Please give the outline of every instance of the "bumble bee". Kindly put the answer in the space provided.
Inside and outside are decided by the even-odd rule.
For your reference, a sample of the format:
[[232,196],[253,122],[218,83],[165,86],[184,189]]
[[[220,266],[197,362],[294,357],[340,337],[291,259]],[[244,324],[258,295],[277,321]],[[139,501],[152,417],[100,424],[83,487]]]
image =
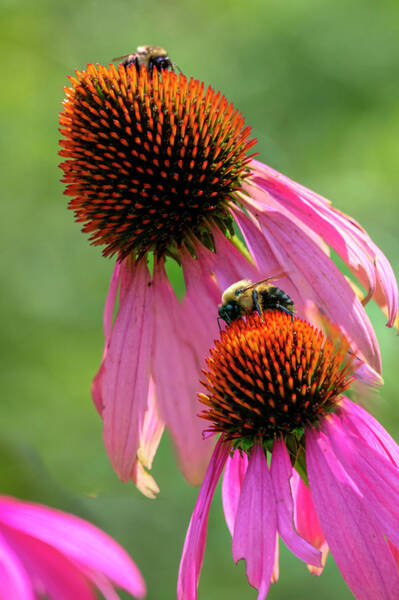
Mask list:
[[122,65],[126,67],[126,66],[134,64],[139,71],[143,64],[150,73],[151,73],[154,68],[159,71],[164,70],[170,70],[174,71],[174,64],[169,58],[166,50],[159,46],[145,45],[137,47],[136,52],[115,58],[113,61],[118,61],[122,60]]
[[219,319],[223,320],[229,325],[235,320],[253,312],[257,312],[260,316],[264,311],[271,310],[279,310],[293,317],[294,309],[294,304],[292,300],[283,290],[268,283],[272,280],[283,276],[284,274],[272,277],[253,283],[249,280],[243,280],[233,284],[225,290],[222,296],[222,303],[218,309]]

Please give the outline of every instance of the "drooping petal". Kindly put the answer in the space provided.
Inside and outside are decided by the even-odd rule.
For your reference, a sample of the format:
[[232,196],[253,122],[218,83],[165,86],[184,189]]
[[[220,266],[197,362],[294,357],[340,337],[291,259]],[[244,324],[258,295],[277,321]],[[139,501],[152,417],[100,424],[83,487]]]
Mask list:
[[355,360],[356,369],[355,370],[355,382],[358,382],[362,390],[364,396],[364,386],[376,388],[381,387],[384,383],[383,377],[368,364],[361,361],[357,361],[357,365]]
[[330,258],[315,245],[302,229],[279,213],[273,212],[259,217],[264,234],[281,264],[286,264],[291,278],[299,289],[303,284],[307,291],[308,298],[318,306],[332,322],[337,324],[343,330],[374,369],[380,372],[381,364],[378,343],[372,326],[363,306],[346,280]]
[[[253,181],[265,194],[265,203],[268,208],[272,199],[278,202],[282,210],[289,211],[303,222],[311,229],[316,232],[335,250],[349,267],[356,272],[359,268],[363,268],[369,282],[369,286],[374,292],[376,284],[376,276],[372,258],[367,250],[352,240],[350,233],[338,222],[334,221],[334,212],[327,201],[312,202],[311,197],[313,193],[295,182],[274,171],[265,165],[264,169],[256,171]],[[262,202],[262,194],[255,194],[256,200]]]
[[373,297],[382,308],[387,308],[388,326],[393,326],[398,308],[398,290],[396,280],[390,264],[386,257],[370,238],[365,230],[352,218],[337,210],[332,208],[331,203],[321,196],[265,165],[253,160],[251,164],[254,170],[254,181],[269,195],[280,203],[283,208],[289,211],[317,233],[337,252],[368,292],[369,297]]
[[276,504],[278,532],[284,542],[291,551],[294,554],[301,560],[316,567],[321,567],[321,552],[307,541],[296,531],[294,523],[294,504],[290,485],[290,481],[293,474],[293,470],[288,452],[283,439],[279,439],[274,443],[270,469]]
[[190,522],[185,539],[179,571],[177,591],[177,596],[178,600],[196,600],[197,596],[197,588],[201,570],[206,540],[208,518],[209,510],[213,495],[229,453],[229,446],[220,438],[216,445],[203,481]]
[[[387,326],[391,327],[395,325],[398,329],[398,288],[394,273],[390,263],[380,249],[372,242],[368,240],[368,244],[370,245],[371,251],[375,253],[374,262],[377,269],[377,285],[373,298],[382,309],[388,319]],[[363,232],[364,236],[367,236],[366,232]]]
[[[183,473],[192,484],[199,484],[202,480],[214,443],[212,439],[204,440],[201,433],[204,428],[203,420],[197,416],[200,411],[197,395],[201,387],[199,383],[201,375],[202,362],[208,351],[208,335],[210,345],[212,341],[212,327],[217,328],[215,304],[211,304],[212,311],[209,310],[209,300],[204,287],[201,297],[200,289],[193,305],[190,295],[182,306],[178,301],[168,280],[163,265],[157,264],[154,270],[154,283],[156,330],[153,367],[153,375],[156,388],[157,403],[161,417],[170,431],[177,449]],[[199,285],[198,274],[192,273],[192,284]],[[206,317],[199,319],[196,311],[202,310]]]
[[316,194],[295,181],[291,180],[287,177],[264,163],[253,158],[250,163],[254,176],[262,177],[266,177],[273,176],[282,180],[283,181],[287,180],[287,181],[291,182],[300,188],[308,191],[316,196],[318,205],[323,206],[331,206],[331,201],[330,201],[322,196]]
[[120,597],[111,583],[108,579],[101,574],[97,572],[87,571],[86,574],[87,576],[101,593],[104,596],[105,600],[120,600]]
[[[357,355],[352,355],[355,380],[352,385],[352,391],[356,391],[356,396],[363,401],[370,395],[374,393],[375,389],[382,386],[384,381],[381,375]],[[334,325],[330,320],[326,320],[325,316],[313,301],[307,300],[305,308],[305,319],[328,336],[333,338],[337,335],[334,330]]]
[[7,526],[39,540],[55,548],[72,562],[85,568],[101,572],[116,584],[136,597],[140,598],[145,595],[145,584],[137,567],[126,552],[112,538],[95,526],[75,516],[40,505],[19,501],[13,498],[0,496],[0,522]]
[[259,226],[255,223],[241,210],[234,208],[233,215],[236,222],[241,231],[244,238],[258,269],[261,278],[273,277],[273,283],[282,288],[298,304],[303,304],[302,293],[295,285],[291,278],[286,265],[282,266],[277,259],[261,230]]
[[364,497],[345,471],[335,455],[328,440],[324,434],[309,430],[306,434],[306,449],[308,473],[311,493],[318,516],[332,554],[347,584],[358,600],[393,600],[399,588],[398,573],[391,552],[374,516],[367,508]]
[[109,342],[111,334],[113,322],[113,318],[116,298],[119,284],[120,274],[120,263],[121,262],[117,261],[114,268],[111,278],[110,284],[107,295],[105,304],[104,313],[104,326],[105,348],[106,348]]
[[325,427],[326,434],[343,466],[364,496],[364,502],[380,524],[380,529],[395,546],[399,548],[399,468],[393,464],[388,456],[365,443],[361,438],[343,430],[342,424],[338,417],[333,417]]
[[[213,272],[207,269],[214,267],[216,262],[215,258],[213,265],[210,265],[208,260],[204,259],[205,252],[209,255],[209,251],[205,248],[198,252],[199,257],[198,260],[193,259],[187,252],[183,254],[182,263],[184,277],[186,288],[186,292],[182,302],[183,307],[190,321],[195,324],[197,331],[196,339],[198,340],[197,354],[202,357],[203,352],[208,352],[209,348],[218,332],[217,319],[217,307],[220,300],[220,289],[212,277]],[[206,322],[207,327],[203,326]]]
[[0,598],[11,600],[35,600],[34,592],[28,575],[16,552],[9,545],[0,530]]
[[57,600],[96,600],[97,597],[93,589],[79,567],[53,547],[30,536],[8,528],[3,528],[3,533],[9,544],[18,555],[31,579],[34,584],[36,592],[43,596]]
[[215,248],[216,252],[213,267],[216,278],[222,291],[223,291],[232,284],[243,279],[249,279],[254,282],[258,281],[264,276],[256,267],[253,263],[249,261],[231,241],[217,229],[213,233],[215,244]]
[[[258,235],[259,244],[253,246],[254,257],[257,262],[262,260],[262,254],[269,255],[271,250],[279,264],[283,265],[292,283],[298,291],[302,301],[311,300],[331,320],[340,326],[375,370],[380,372],[381,368],[379,350],[375,334],[365,310],[353,289],[322,247],[320,237],[309,227],[294,215],[285,209],[270,195],[263,211],[259,201],[247,200],[248,210],[256,216],[267,242],[262,242]],[[262,196],[263,192],[256,194],[256,185],[252,184],[250,192],[254,197]],[[289,290],[284,282],[284,289],[294,300],[298,301],[295,293]],[[234,210],[236,221],[238,216],[242,222],[238,211]],[[263,243],[264,248],[263,252],[259,251]]]
[[392,553],[396,564],[399,569],[399,549],[397,548],[388,540],[388,544]]
[[[123,481],[127,481],[131,476],[147,406],[153,324],[153,295],[149,273],[144,260],[133,264],[128,261],[121,265],[121,295],[118,313],[113,327],[108,349],[103,363],[101,376],[98,383],[101,387],[101,395],[103,407],[102,415],[104,423],[104,441],[110,460],[117,474]],[[122,298],[122,286],[125,290]]]
[[279,262],[267,239],[261,230],[259,224],[256,223],[243,212],[235,208],[234,213],[235,220],[241,231],[259,270],[262,275],[260,278],[273,277],[273,284],[282,289],[291,297],[295,304],[295,313],[306,318],[306,310],[307,304],[312,293],[310,286],[301,278],[298,283],[291,276],[290,269],[292,265],[283,264]]
[[343,404],[342,419],[345,428],[351,429],[363,438],[369,446],[381,451],[388,456],[393,463],[399,467],[399,446],[379,422],[373,416],[360,406],[345,397]]
[[244,185],[245,194],[239,195],[242,200],[245,208],[255,221],[259,221],[259,217],[268,215],[273,212],[281,214],[307,232],[310,239],[328,256],[330,256],[330,249],[328,245],[319,234],[315,232],[312,228],[308,227],[299,219],[287,210],[275,199],[269,194],[260,188],[253,180],[249,180]]
[[117,262],[112,274],[105,304],[103,321],[104,325],[104,337],[105,337],[102,361],[100,368],[93,380],[91,390],[93,401],[98,413],[102,416],[103,405],[102,394],[102,377],[104,370],[104,362],[106,354],[107,353],[112,329],[113,319],[116,297],[119,284],[120,274],[120,263]]
[[295,517],[294,517],[296,528],[299,534],[321,552],[321,568],[308,564],[308,568],[311,573],[318,576],[322,573],[325,565],[328,553],[328,545],[320,525],[314,506],[311,494],[309,489],[295,470],[291,481],[291,485],[295,508]]
[[222,494],[223,508],[227,526],[231,535],[233,535],[236,515],[238,507],[242,484],[248,465],[248,460],[246,452],[241,454],[239,450],[235,450],[232,456],[229,456],[226,463],[222,484]]
[[[103,406],[102,383],[102,378],[104,371],[104,358],[99,369],[93,380],[91,387],[91,393],[94,405],[98,413],[102,417],[103,410],[104,406]],[[104,349],[104,353],[106,352]]]
[[140,491],[148,497],[154,499],[159,492],[159,488],[156,482],[147,470],[151,469],[153,460],[161,439],[164,429],[164,423],[160,418],[158,412],[155,395],[155,386],[151,376],[149,385],[147,409],[144,414],[143,426],[140,432],[139,443],[137,451],[137,458],[134,464],[132,475],[132,479]]
[[267,594],[272,577],[275,558],[275,549],[277,529],[277,520],[275,502],[272,482],[265,455],[261,444],[257,444],[252,451],[243,483],[237,512],[233,537],[233,557],[236,563],[243,558],[246,562],[246,573],[250,584],[258,590],[258,600],[264,600]]

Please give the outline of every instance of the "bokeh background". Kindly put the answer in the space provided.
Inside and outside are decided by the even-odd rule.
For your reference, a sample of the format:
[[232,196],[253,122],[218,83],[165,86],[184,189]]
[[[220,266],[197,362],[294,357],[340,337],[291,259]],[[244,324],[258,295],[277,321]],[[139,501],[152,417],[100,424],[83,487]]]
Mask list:
[[[0,299],[1,313],[0,491],[79,513],[104,528],[129,550],[147,579],[149,600],[173,599],[180,551],[198,490],[189,487],[177,470],[167,435],[163,440],[153,470],[162,492],[155,502],[142,497],[133,486],[120,483],[109,466],[102,444],[101,423],[92,405],[89,388],[102,354],[102,309],[113,264],[87,243],[67,210],[59,168],[57,119],[67,75],[91,62],[106,62],[145,43],[161,44],[184,71],[223,91],[244,115],[257,136],[260,159],[332,199],[335,205],[359,220],[398,268],[399,260],[398,222],[399,78],[399,5],[397,1],[351,0],[300,0],[293,2],[242,0],[173,1],[103,0],[2,0],[0,26],[1,53],[0,132],[2,208],[1,261],[3,289]],[[256,593],[246,582],[243,563],[236,567],[231,559],[231,541],[223,519],[218,491],[210,516],[208,542],[200,587],[200,598],[208,600],[255,599]],[[352,598],[330,557],[323,577],[309,576],[305,567],[282,547],[279,583],[271,588],[270,599],[318,597],[327,600]],[[372,409],[388,429],[399,437],[399,417],[397,339],[375,307],[368,306],[381,343],[386,386]]]

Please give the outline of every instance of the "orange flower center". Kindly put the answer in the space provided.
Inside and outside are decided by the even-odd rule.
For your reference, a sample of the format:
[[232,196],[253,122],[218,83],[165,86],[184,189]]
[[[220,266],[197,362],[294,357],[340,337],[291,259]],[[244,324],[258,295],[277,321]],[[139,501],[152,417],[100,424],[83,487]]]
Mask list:
[[167,254],[174,256],[183,245],[193,252],[193,240],[198,239],[209,248],[213,248],[212,227],[217,226],[225,233],[232,228],[228,205],[248,173],[248,151],[257,140],[249,140],[249,127],[245,127],[243,118],[223,96],[195,80],[164,70],[161,76],[155,68],[151,75],[143,66],[139,74],[134,65],[114,67],[88,65],[87,69],[70,78],[72,86],[65,89],[64,111],[60,116],[63,150],[59,153],[68,159],[60,165],[64,172],[64,181],[67,185],[66,194],[72,197],[69,206],[75,213],[77,221],[84,223],[83,231],[91,234],[91,243],[105,245],[104,255],[118,253],[120,259],[133,252],[137,258],[152,250],[158,258]]
[[260,316],[256,314],[235,321],[221,333],[221,339],[216,342],[207,361],[206,381],[202,382],[207,390],[207,394],[199,394],[200,401],[208,407],[199,416],[212,422],[209,431],[222,432],[227,440],[248,440],[252,443],[254,439],[272,440],[279,435],[301,435],[307,426],[317,426],[328,413],[336,409],[339,396],[352,382],[353,358],[348,358],[349,343],[340,333],[334,341],[300,318],[293,318],[279,311],[269,311]]

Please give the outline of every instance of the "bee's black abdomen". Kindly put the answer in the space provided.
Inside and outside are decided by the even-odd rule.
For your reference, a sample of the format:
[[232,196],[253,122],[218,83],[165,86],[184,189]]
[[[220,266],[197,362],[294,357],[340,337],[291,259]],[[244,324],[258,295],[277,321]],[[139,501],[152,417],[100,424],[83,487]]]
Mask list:
[[136,69],[139,70],[140,66],[136,55],[134,54],[130,54],[132,55],[128,55],[124,61],[121,64],[126,67],[131,65],[135,65]]
[[279,288],[274,286],[270,286],[266,291],[262,291],[260,294],[262,310],[269,310],[278,309],[281,307],[283,307],[293,314],[294,310],[294,304],[291,298],[284,291]]

